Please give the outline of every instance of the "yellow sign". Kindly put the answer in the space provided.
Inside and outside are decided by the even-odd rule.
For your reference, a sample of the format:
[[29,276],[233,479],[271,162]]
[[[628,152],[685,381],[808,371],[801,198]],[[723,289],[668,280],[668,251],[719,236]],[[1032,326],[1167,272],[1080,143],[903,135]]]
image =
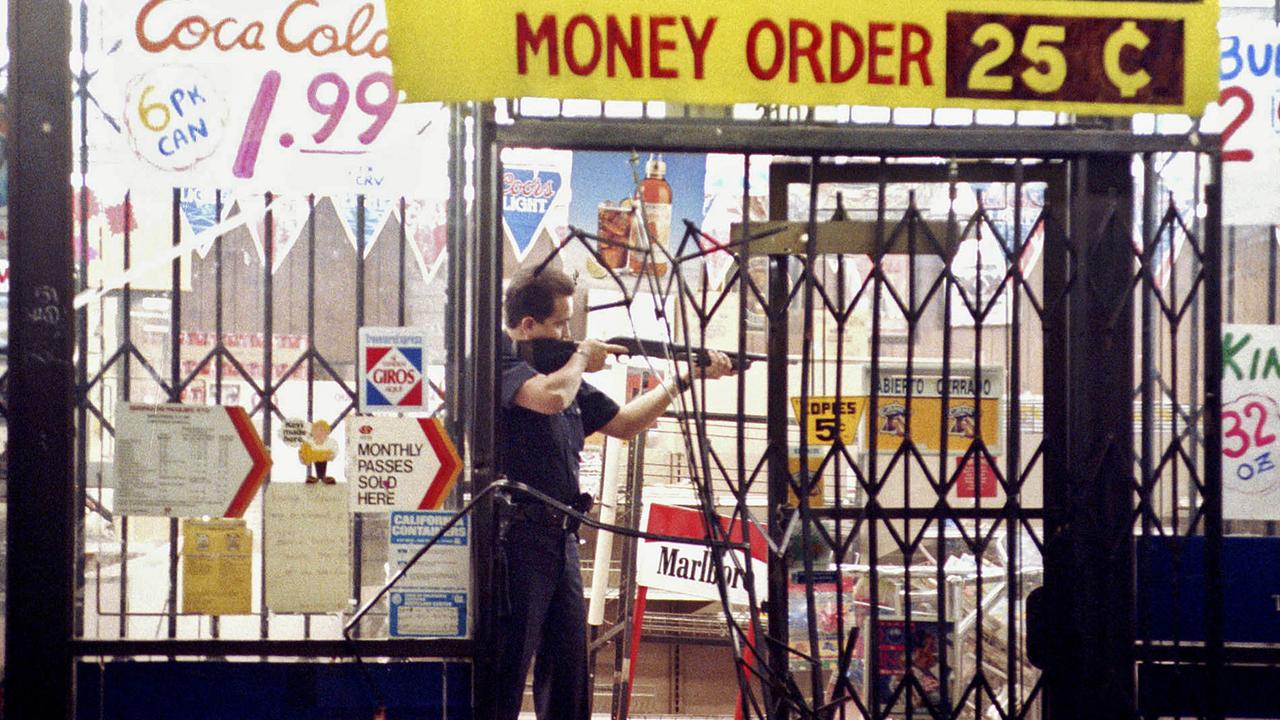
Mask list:
[[938,451],[945,427],[946,451],[954,453],[962,453],[968,450],[974,440],[980,438],[993,452],[1002,447],[999,418],[999,400],[995,398],[982,398],[975,407],[973,399],[951,398],[944,418],[941,397],[911,397],[909,414],[905,397],[880,396],[872,421],[876,429],[876,453],[892,453],[900,447],[907,434],[908,414],[910,418],[910,435],[916,447],[925,450]]
[[933,0],[844,2],[747,0],[654,0],[606,3],[571,0],[433,2],[386,0],[389,44],[396,84],[413,101],[458,101],[527,96],[674,101],[705,104],[766,103],[1034,109],[1116,115],[1152,112],[1199,114],[1218,96],[1218,0],[1183,2],[1121,2],[1049,0],[1006,0],[995,7],[987,0]]
[[[809,488],[809,508],[825,507],[824,488],[824,480],[822,475],[815,476],[828,452],[828,448],[820,446],[809,446],[808,451],[808,460],[807,464]],[[791,446],[788,451],[788,470],[795,482],[800,483],[800,455],[798,446]],[[788,507],[796,507],[800,504],[793,488],[788,485]],[[833,458],[832,463],[841,462],[840,458]]]
[[246,527],[243,519],[220,519],[202,520],[188,519],[183,521],[183,593],[182,612],[213,615],[251,614],[251,574],[252,532]]
[[[808,445],[833,445],[838,436],[844,445],[852,446],[855,440],[856,430],[861,414],[867,403],[867,398],[846,396],[838,398],[834,396],[816,396],[808,398],[808,411],[806,422]],[[793,411],[799,420],[801,414],[801,397],[791,397]]]
[[[876,453],[893,453],[900,447],[910,425],[910,436],[915,446],[923,451],[962,453],[968,450],[975,439],[981,439],[993,454],[1000,452],[1003,446],[999,416],[999,401],[1004,392],[1003,372],[1000,368],[986,367],[975,373],[972,369],[952,368],[946,378],[934,370],[922,370],[908,375],[902,365],[882,368],[876,380],[878,396],[875,412],[871,416]],[[864,367],[864,377],[868,387],[872,385],[869,367]],[[944,394],[948,399],[945,415],[942,402]],[[872,438],[868,436],[866,440],[869,449]]]

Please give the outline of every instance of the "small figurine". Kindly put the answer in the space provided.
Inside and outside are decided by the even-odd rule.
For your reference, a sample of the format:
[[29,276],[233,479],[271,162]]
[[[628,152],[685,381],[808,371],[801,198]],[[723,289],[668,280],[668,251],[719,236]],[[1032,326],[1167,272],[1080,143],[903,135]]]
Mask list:
[[330,434],[331,426],[326,420],[318,420],[312,423],[310,434],[302,441],[299,451],[300,461],[310,469],[306,480],[308,484],[320,481],[326,484],[334,484],[336,479],[326,474],[328,462],[334,459],[337,449],[336,443]]

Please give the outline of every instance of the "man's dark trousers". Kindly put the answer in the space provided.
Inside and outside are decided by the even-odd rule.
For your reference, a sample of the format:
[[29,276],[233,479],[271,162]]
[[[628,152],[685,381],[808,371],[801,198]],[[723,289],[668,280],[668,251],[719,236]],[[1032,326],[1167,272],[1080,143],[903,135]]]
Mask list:
[[492,704],[492,713],[484,720],[517,720],[530,665],[534,665],[534,697],[538,720],[588,720],[589,708],[585,614],[577,535],[560,528],[514,520],[507,528],[503,543],[506,556],[507,580],[499,583],[498,592],[508,592],[510,612],[498,620],[493,698],[479,698],[478,706],[482,709]]

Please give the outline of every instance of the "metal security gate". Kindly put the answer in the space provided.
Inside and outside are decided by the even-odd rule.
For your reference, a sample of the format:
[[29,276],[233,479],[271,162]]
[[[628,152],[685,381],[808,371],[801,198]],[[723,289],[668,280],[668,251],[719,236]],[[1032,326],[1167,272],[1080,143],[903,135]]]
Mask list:
[[[376,325],[429,327],[435,337],[424,384],[432,416],[444,415],[450,432],[461,437],[463,369],[467,213],[460,188],[445,207],[414,206],[414,199],[350,195],[349,213],[324,194],[238,193],[207,187],[209,243],[193,247],[193,226],[182,221],[191,188],[104,182],[89,137],[121,128],[99,101],[108,91],[86,49],[101,43],[87,19],[93,2],[47,6],[14,3],[13,119],[19,127],[13,166],[14,358],[3,410],[14,423],[10,539],[6,645],[9,711],[15,717],[105,717],[197,711],[223,717],[276,712],[327,717],[335,698],[350,692],[360,715],[379,706],[470,718],[470,639],[389,639],[382,613],[344,639],[344,613],[272,613],[264,600],[265,565],[257,562],[251,579],[252,611],[225,615],[187,611],[179,600],[181,559],[178,518],[130,516],[115,503],[112,463],[117,411],[127,403],[241,406],[269,445],[286,414],[336,421],[357,415],[356,351],[358,327]],[[386,518],[352,518],[350,598],[361,603],[385,578]],[[439,108],[451,156],[435,169],[443,179],[465,185],[463,108]],[[245,526],[260,539],[265,538],[263,514],[251,512]],[[261,664],[227,662],[227,657],[255,657]],[[414,226],[440,232],[415,238]],[[361,658],[387,661],[376,669]],[[256,688],[228,694],[224,687]],[[237,211],[244,223],[226,222]]]
[[[735,153],[745,171],[771,163],[767,212],[745,179],[735,240],[709,249],[694,225],[677,232],[672,267],[693,267],[699,255],[721,252],[734,267],[722,287],[676,272],[647,290],[673,302],[672,339],[689,347],[723,347],[707,337],[728,323],[740,350],[768,356],[751,378],[741,377],[728,408],[709,408],[703,386],[675,413],[699,507],[760,528],[769,543],[768,591],[744,608],[723,603],[743,716],[752,717],[1078,717],[1242,715],[1225,692],[1224,659],[1252,664],[1253,677],[1274,678],[1273,648],[1224,649],[1218,370],[1220,363],[1220,148],[1213,137],[1131,134],[1084,124],[1050,128],[859,124],[848,112],[833,125],[762,117],[762,122],[517,120],[500,126],[487,107],[452,113],[450,225],[443,336],[449,356],[441,401],[470,452],[473,496],[494,480],[495,331],[501,318],[501,149],[518,147]],[[66,716],[111,693],[106,666],[117,661],[192,658],[227,670],[229,656],[285,659],[471,657],[494,630],[486,569],[478,562],[479,641],[339,640],[339,619],[277,618],[263,610],[234,623],[189,616],[176,609],[176,525],[122,530],[116,602],[88,605],[85,523],[107,509],[93,506],[87,427],[106,425],[101,397],[151,393],[152,400],[228,402],[232,368],[247,384],[235,386],[270,431],[283,379],[347,375],[334,366],[364,320],[406,324],[406,258],[404,233],[384,232],[377,254],[351,253],[350,327],[317,306],[316,221],[331,209],[308,202],[309,235],[298,248],[291,289],[273,279],[272,221],[263,222],[263,262],[247,263],[257,295],[220,275],[235,237],[219,242],[208,265],[212,316],[193,317],[179,263],[148,298],[126,284],[111,293],[111,342],[90,342],[88,315],[72,299],[90,288],[84,231],[88,194],[72,195],[74,136],[94,99],[83,28],[77,77],[67,67],[73,5],[15,3],[11,101],[12,351],[4,409],[12,434],[6,647],[9,711],[20,717]],[[419,702],[424,681],[464,714],[471,673],[465,662],[419,668],[389,661],[387,682]],[[129,539],[141,534],[163,547],[168,591],[141,614],[128,598]],[[178,673],[160,662],[120,662],[156,673],[143,678],[175,704],[192,703]],[[275,338],[285,326],[305,328],[306,343],[281,366]],[[213,335],[207,351],[183,358],[181,340],[196,325]],[[148,312],[165,320],[151,353],[134,330]],[[358,684],[370,676],[337,662],[320,682]],[[478,517],[475,557],[488,558],[487,517]],[[115,624],[86,631],[91,607]],[[751,424],[764,425],[759,443],[738,442]],[[738,562],[719,536],[718,567]],[[595,248],[590,232],[578,230],[565,241]],[[173,240],[178,242],[178,198],[173,197]],[[359,697],[358,713],[386,698]],[[126,228],[137,196],[121,205]],[[223,302],[246,304],[224,316]]]
[[[667,340],[677,346],[763,353],[766,367],[740,374],[729,410],[698,388],[673,417],[684,437],[688,475],[707,518],[719,511],[763,530],[769,546],[768,593],[745,608],[722,604],[734,651],[740,715],[748,717],[1118,717],[1145,714],[1136,677],[1148,683],[1151,668],[1185,669],[1193,657],[1215,667],[1221,652],[1221,589],[1216,573],[1221,537],[1215,372],[1219,331],[1219,196],[1216,146],[1199,137],[1141,136],[1106,130],[770,126],[695,121],[604,122],[523,119],[479,126],[480,237],[497,237],[501,217],[500,152],[507,148],[734,153],[747,179],[759,163],[769,164],[768,217],[751,217],[755,193],[744,179],[741,218],[729,243],[710,245],[694,223],[675,223],[668,248],[633,243],[629,251],[666,259],[673,269],[663,280],[616,279],[626,305],[642,284],[669,310]],[[1203,541],[1202,574],[1155,595],[1175,600],[1195,584],[1204,601],[1198,625],[1167,636],[1152,629],[1134,588],[1154,547]],[[477,249],[476,357],[489,357],[500,316],[501,256],[483,245]],[[477,491],[492,480],[493,368],[477,367],[473,444]],[[712,288],[690,265],[717,251],[733,256],[726,282]],[[588,229],[572,228],[562,244],[598,253],[606,244]],[[1211,684],[1200,707],[1176,714],[1220,715]],[[765,442],[746,442],[756,411],[766,419]],[[752,573],[723,546],[713,553],[716,563]],[[736,329],[737,348],[726,347],[716,328]],[[494,627],[483,612],[479,647]]]

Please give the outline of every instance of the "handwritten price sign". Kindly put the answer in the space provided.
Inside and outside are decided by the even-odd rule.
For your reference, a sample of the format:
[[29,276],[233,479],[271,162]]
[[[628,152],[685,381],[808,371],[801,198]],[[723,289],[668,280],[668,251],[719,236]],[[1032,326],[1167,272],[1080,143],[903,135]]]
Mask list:
[[226,134],[226,103],[203,73],[192,67],[161,67],[137,76],[129,86],[126,98],[126,123],[135,153],[159,169],[172,171],[185,169],[212,155],[222,143]]
[[352,0],[122,0],[118,10],[103,15],[103,37],[120,37],[121,50],[105,65],[100,87],[117,86],[126,137],[141,178],[177,184],[288,192],[378,192],[390,197],[419,192],[425,164],[446,158],[444,111],[438,106],[400,106],[400,93],[392,80],[382,3]]
[[1217,102],[1207,109],[1202,126],[1205,131],[1221,133],[1224,147],[1223,154],[1225,181],[1232,190],[1224,195],[1224,222],[1230,224],[1263,224],[1280,223],[1280,206],[1273,200],[1280,192],[1280,103],[1280,54],[1276,51],[1280,42],[1280,29],[1272,22],[1223,21],[1220,25],[1220,94]]
[[1258,489],[1273,486],[1274,480],[1265,479],[1276,470],[1276,462],[1272,455],[1277,438],[1277,424],[1280,420],[1280,412],[1274,399],[1264,395],[1250,394],[1237,398],[1222,409],[1224,472],[1229,471],[1234,478],[1245,484],[1246,489]]
[[1280,401],[1280,326],[1252,325],[1225,325],[1223,333],[1223,370],[1222,392],[1224,400],[1221,412],[1222,438],[1223,513],[1225,518],[1271,520],[1280,519]]
[[[311,79],[306,90],[306,104],[322,121],[314,131],[304,137],[311,142],[297,148],[298,152],[316,154],[357,155],[376,140],[391,118],[397,107],[397,95],[390,74],[376,71],[365,76],[356,84],[354,105],[367,116],[366,123],[351,142],[349,137],[340,137],[344,142],[329,142],[342,122],[352,98],[352,89],[342,76],[334,72],[323,72]],[[252,179],[267,128],[271,121],[281,83],[281,73],[270,69],[263,76],[246,120],[242,139],[236,154],[232,170],[235,178]],[[283,149],[293,148],[297,140],[289,128],[278,134],[278,143]],[[316,123],[316,117],[294,112],[278,125],[288,122],[304,125],[309,121]]]

